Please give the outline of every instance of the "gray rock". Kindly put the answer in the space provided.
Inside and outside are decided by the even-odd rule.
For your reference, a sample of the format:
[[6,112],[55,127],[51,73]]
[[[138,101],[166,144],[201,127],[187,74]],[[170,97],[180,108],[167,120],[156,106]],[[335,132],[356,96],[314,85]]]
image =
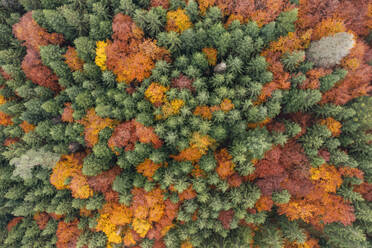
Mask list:
[[222,73],[226,70],[227,66],[225,62],[222,62],[218,64],[214,67],[214,72],[218,73]]

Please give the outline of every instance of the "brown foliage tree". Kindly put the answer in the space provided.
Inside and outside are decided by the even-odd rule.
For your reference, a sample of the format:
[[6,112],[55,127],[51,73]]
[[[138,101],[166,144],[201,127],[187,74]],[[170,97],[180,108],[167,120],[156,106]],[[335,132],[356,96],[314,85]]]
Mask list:
[[57,233],[56,231],[57,240],[56,247],[59,248],[69,248],[76,247],[76,244],[81,233],[81,231],[77,226],[79,222],[76,218],[75,220],[69,223],[63,222],[65,221],[60,221],[58,224]]

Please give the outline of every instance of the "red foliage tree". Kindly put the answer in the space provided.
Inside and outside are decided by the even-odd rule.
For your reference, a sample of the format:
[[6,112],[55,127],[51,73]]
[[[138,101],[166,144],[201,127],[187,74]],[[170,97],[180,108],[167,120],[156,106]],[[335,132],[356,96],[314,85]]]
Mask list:
[[[309,176],[312,186],[310,190],[306,194],[298,195],[292,195],[291,201],[286,204],[279,204],[279,208],[278,212],[281,214],[286,214],[290,220],[301,219],[308,223],[310,223],[318,228],[322,228],[326,224],[336,222],[340,222],[346,225],[350,225],[355,219],[354,208],[340,196],[335,194],[336,191],[342,183],[341,175],[334,166],[325,164],[317,168],[310,168],[309,172]],[[331,207],[335,211],[328,211]]]
[[343,20],[347,28],[352,30],[359,35],[363,36],[368,35],[368,27],[370,24],[371,17],[368,11],[368,0],[357,0],[353,1],[343,0],[299,0],[299,13],[297,23],[298,27],[304,30],[312,27],[323,20],[327,18],[335,18]]
[[88,183],[91,188],[95,191],[97,191],[103,193],[107,202],[118,201],[119,199],[119,194],[116,192],[112,190],[112,185],[116,177],[116,176],[120,174],[121,170],[119,167],[116,166],[111,169],[107,171],[105,171],[96,176],[90,177],[88,177]]
[[228,177],[228,183],[230,187],[238,187],[243,183],[243,179],[245,179],[237,173],[234,173],[232,176]]
[[136,130],[136,134],[138,138],[141,143],[152,143],[154,147],[154,148],[158,149],[159,148],[162,146],[162,142],[156,134],[155,135],[154,128],[152,127],[147,127],[138,122],[134,120],[133,119]]
[[313,123],[313,119],[311,115],[306,113],[299,112],[295,113],[294,113],[288,116],[288,118],[300,125],[302,131],[293,138],[296,139],[306,133],[306,131],[307,127],[311,125]]
[[15,217],[10,221],[8,222],[7,227],[7,231],[10,232],[14,226],[15,226],[25,217]]
[[58,77],[53,73],[51,69],[44,65],[43,64],[40,57],[39,52],[36,50],[31,49],[27,49],[27,53],[22,62],[21,67],[27,78],[28,78],[34,83],[48,88],[52,90],[57,92],[61,90],[61,89],[58,83]]
[[57,45],[63,43],[64,39],[62,34],[52,33],[48,33],[47,30],[39,26],[32,18],[32,12],[28,12],[19,20],[21,21],[13,25],[13,32],[16,38],[20,40],[24,40],[23,45],[27,47],[27,54],[24,58],[22,64],[22,68],[27,78],[28,78],[34,83],[48,88],[52,90],[57,92],[61,90],[60,86],[59,86],[57,77],[49,68],[42,64],[39,52],[40,50],[39,46],[45,46],[51,44]]
[[181,73],[178,77],[172,80],[172,82],[171,87],[172,87],[180,89],[188,89],[193,92],[195,91],[195,89],[192,84],[193,82],[194,81]]
[[359,193],[362,194],[363,198],[367,201],[372,201],[372,184],[364,182],[362,184],[355,186],[354,187],[354,191]]
[[272,92],[278,89],[289,89],[290,87],[290,80],[289,82],[290,77],[289,73],[284,71],[284,68],[282,64],[278,59],[278,57],[273,57],[271,58],[267,58],[269,65],[268,69],[273,73],[273,81],[270,82],[265,84],[262,89],[260,94],[255,104],[259,104],[260,103],[265,102],[266,98],[271,96]]
[[258,162],[255,166],[255,175],[258,177],[266,177],[278,175],[283,173],[284,172],[284,168],[278,164],[281,155],[281,151],[279,147],[277,146],[270,150],[265,153],[265,157],[259,161]]
[[41,213],[36,213],[33,217],[39,227],[40,230],[44,230],[50,218],[50,217],[47,213],[43,212]]
[[302,146],[293,140],[291,140],[281,147],[277,146],[273,147],[272,149],[266,152],[264,158],[258,161],[255,165],[255,170],[254,174],[250,176],[250,180],[256,179],[256,183],[264,196],[270,196],[275,191],[279,191],[284,189],[288,190],[291,195],[300,197],[306,195],[312,188],[312,184],[309,178],[309,171],[310,165],[304,153]]
[[296,23],[299,28],[303,29],[307,29],[314,26],[314,25],[322,20],[322,18],[332,16],[340,5],[340,0],[301,0],[299,2],[300,9],[299,7],[298,19]]
[[10,80],[11,78],[11,76],[7,73],[0,67],[0,75],[6,80]]
[[116,126],[112,135],[108,141],[108,145],[112,150],[114,147],[125,148],[125,151],[133,150],[134,148],[135,143],[138,141],[138,137],[136,136],[134,123],[132,121],[128,121],[120,124]]
[[355,70],[348,73],[344,80],[343,80],[330,90],[326,92],[322,95],[322,99],[319,103],[333,103],[337,105],[343,105],[355,98],[360,96],[367,95],[368,92],[372,90],[372,85],[370,84],[370,80],[372,77],[372,67],[366,64],[362,64]]
[[372,17],[371,15],[370,8],[371,2],[368,0],[355,0],[351,1],[345,0],[340,0],[341,4],[337,10],[337,12],[335,16],[343,19],[345,23],[347,28],[352,30],[361,36],[365,36],[369,34],[371,26],[371,21]]
[[150,5],[152,7],[156,7],[160,6],[164,8],[164,9],[168,9],[169,7],[169,0],[151,0]]
[[281,133],[284,133],[286,130],[285,124],[281,122],[277,122],[278,121],[274,122],[270,122],[270,123],[266,125],[266,127],[269,132],[273,132],[273,131]]
[[220,211],[219,213],[218,220],[220,220],[225,229],[230,229],[230,224],[232,220],[234,215],[234,211],[231,209],[226,211],[224,210]]
[[259,26],[266,24],[272,21],[283,11],[293,7],[289,1],[279,0],[238,0],[234,1],[226,0],[215,0],[216,4],[222,11],[226,15],[230,15],[232,14],[243,17],[245,21],[252,20],[256,21]]

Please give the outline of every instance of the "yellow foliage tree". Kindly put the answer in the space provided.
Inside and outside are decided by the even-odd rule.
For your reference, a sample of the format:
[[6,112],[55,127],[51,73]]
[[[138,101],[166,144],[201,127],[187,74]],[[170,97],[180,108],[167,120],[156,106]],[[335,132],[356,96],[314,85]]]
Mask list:
[[209,65],[215,66],[217,61],[217,50],[213,48],[207,48],[207,47],[202,49],[202,52],[206,55],[208,62]]
[[145,94],[145,96],[150,102],[156,106],[160,106],[161,105],[166,101],[166,97],[165,93],[169,88],[170,87],[166,87],[158,83],[154,82],[146,89]]
[[107,45],[111,44],[107,41],[108,42],[102,41],[97,41],[96,44],[96,54],[95,61],[96,65],[100,67],[102,71],[105,71],[107,69],[106,64],[106,59],[107,59],[105,50],[107,46]]
[[181,33],[187,29],[192,27],[192,24],[185,12],[185,10],[180,8],[174,11],[168,11],[167,14],[167,22],[166,29],[169,33],[169,31],[174,31],[180,33]]

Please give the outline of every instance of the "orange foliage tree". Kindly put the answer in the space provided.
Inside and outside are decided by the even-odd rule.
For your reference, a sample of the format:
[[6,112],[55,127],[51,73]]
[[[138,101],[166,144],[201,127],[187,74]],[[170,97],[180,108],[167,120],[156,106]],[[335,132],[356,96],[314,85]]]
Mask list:
[[69,67],[72,71],[76,71],[81,70],[83,69],[84,61],[78,57],[78,56],[77,52],[75,48],[69,46],[65,54],[64,53],[65,62]]
[[255,208],[256,208],[258,212],[265,211],[270,211],[273,205],[273,201],[270,197],[262,195],[259,199],[255,204]]
[[35,129],[35,126],[31,124],[26,121],[24,121],[19,125],[25,133],[27,133]]
[[322,99],[319,103],[333,103],[337,105],[343,105],[355,98],[361,96],[367,95],[368,92],[372,90],[372,86],[370,84],[370,79],[372,76],[372,67],[366,64],[363,64],[353,71],[349,71],[349,72],[343,80],[335,85],[332,89],[326,92],[322,95]]
[[169,88],[159,84],[159,83],[154,82],[150,84],[150,86],[146,89],[145,94],[146,98],[153,104],[158,107],[159,106],[160,106],[167,101],[165,93]]
[[[70,189],[74,198],[86,199],[93,195],[93,190],[89,187],[87,179],[82,173],[81,168],[82,170],[82,161],[85,155],[81,153],[75,153],[77,154],[66,155],[62,155],[60,161],[54,166],[53,171],[50,177],[50,183],[55,186],[59,190],[66,189]],[[70,183],[66,184],[67,179],[71,179]]]
[[190,161],[195,162],[199,161],[202,156],[208,151],[209,147],[213,147],[216,141],[212,138],[207,135],[201,135],[197,132],[194,132],[190,141],[190,146],[187,148],[183,150],[177,155],[171,155],[170,157],[176,160],[177,161]]
[[119,229],[118,225],[125,225],[130,223],[132,218],[132,211],[124,205],[113,202],[107,202],[99,212],[100,216],[97,222],[97,226],[95,227],[97,231],[102,231],[106,234],[109,243],[121,243],[122,239],[120,235],[122,230]]
[[131,192],[132,194],[132,202],[129,207],[115,202],[106,203],[99,213],[100,214],[96,228],[97,231],[103,231],[108,238],[109,243],[119,243],[124,242],[124,245],[128,246],[135,245],[138,240],[145,237],[159,241],[174,225],[173,220],[176,216],[179,204],[172,203],[169,199],[164,201],[163,191],[159,188],[155,188],[148,192],[141,188],[133,188]]
[[155,163],[151,160],[149,159],[145,159],[145,161],[138,165],[137,168],[137,172],[142,174],[146,177],[151,181],[152,181],[152,177],[155,173],[157,169],[161,167],[161,164]]
[[15,226],[19,223],[21,222],[24,217],[14,217],[13,219],[8,222],[7,227],[6,227],[8,232],[10,232],[14,226]]
[[212,116],[213,112],[220,110],[227,112],[233,109],[234,109],[235,106],[234,105],[230,99],[224,98],[219,105],[215,105],[210,107],[208,106],[202,105],[204,106],[196,106],[193,113],[195,115],[200,116],[205,119],[210,120],[212,119]]
[[215,154],[215,158],[217,162],[216,173],[221,177],[219,178],[225,179],[230,176],[234,174],[234,164],[232,161],[232,157],[228,152],[226,148],[224,148],[217,152]]
[[329,130],[331,131],[333,137],[334,136],[339,136],[341,132],[341,130],[342,124],[338,121],[332,118],[333,117],[328,117],[328,118],[320,120],[320,124],[322,125],[326,125]]
[[208,60],[208,64],[214,66],[216,65],[217,59],[217,50],[213,48],[206,48],[208,47],[204,48],[203,47],[202,51],[206,56]]
[[26,41],[22,44],[29,49],[39,52],[39,46],[45,46],[51,44],[57,45],[62,43],[64,40],[62,34],[50,33],[45,29],[41,27],[33,20],[32,15],[31,10],[21,17],[19,22],[13,25],[13,32],[16,38],[20,40]]
[[205,15],[207,9],[215,4],[216,0],[198,0],[197,3],[198,1],[199,8],[203,16],[204,15]]
[[115,147],[121,148],[125,148],[125,151],[133,150],[136,142],[138,141],[142,143],[152,143],[155,149],[162,147],[162,142],[159,138],[155,133],[153,127],[147,127],[138,122],[133,119],[133,120],[125,122],[120,124],[115,128],[113,133],[108,141],[108,145],[112,150]]
[[78,121],[77,122],[81,124],[85,127],[84,131],[86,146],[91,148],[92,147],[98,142],[98,138],[99,132],[103,129],[107,127],[113,127],[116,123],[117,122],[113,120],[108,118],[102,118],[98,116],[93,108],[92,108],[87,111],[87,112],[86,116],[82,119]]
[[368,53],[369,49],[367,44],[360,40],[357,40],[355,46],[351,50],[348,56],[345,57],[341,62],[344,68],[348,70],[348,73],[344,79],[339,82],[331,89],[323,94],[320,103],[333,103],[338,105],[342,105],[357,97],[366,95],[372,90],[372,86],[370,83],[370,79],[372,76],[372,68],[368,64],[368,56],[364,56]]
[[320,87],[320,83],[319,78],[323,77],[331,73],[332,71],[329,69],[319,68],[315,68],[306,72],[306,80],[300,85],[299,86],[300,89],[317,89]]
[[[11,116],[8,115],[0,111],[0,125],[5,126],[12,125],[13,123],[11,119]],[[4,96],[0,95],[0,105],[5,104],[7,102]]]
[[327,18],[318,23],[313,30],[312,35],[312,40],[319,40],[323,37],[333,35],[339,32],[345,32],[346,28],[343,21],[338,19],[332,18]]
[[142,30],[134,23],[130,17],[120,13],[115,15],[112,26],[114,32],[112,37],[114,41],[108,44],[105,51],[107,56],[106,64],[108,69],[113,71],[116,76],[118,82],[123,82],[130,83],[135,80],[141,82],[151,75],[151,71],[155,65],[154,61],[161,59],[169,60],[169,52],[165,49],[157,46],[155,41],[150,40],[152,39],[144,39]]

